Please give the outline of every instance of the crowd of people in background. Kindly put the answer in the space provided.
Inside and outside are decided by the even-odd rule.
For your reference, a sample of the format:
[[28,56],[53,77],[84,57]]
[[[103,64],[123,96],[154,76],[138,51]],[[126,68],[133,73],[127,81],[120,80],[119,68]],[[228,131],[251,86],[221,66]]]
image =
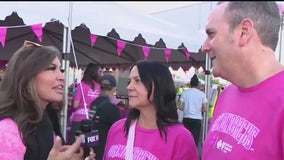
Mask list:
[[117,98],[116,94],[117,90],[117,79],[110,73],[103,73],[101,68],[98,64],[89,63],[83,72],[82,81],[73,83],[69,87],[69,97],[68,116],[69,126],[70,130],[68,130],[67,143],[70,144],[74,143],[76,136],[76,132],[81,130],[81,121],[87,119],[91,119],[94,123],[92,129],[99,131],[99,143],[97,146],[93,147],[96,154],[96,160],[102,159],[106,138],[107,133],[111,125],[118,120],[127,117],[129,111],[129,107],[121,100]]

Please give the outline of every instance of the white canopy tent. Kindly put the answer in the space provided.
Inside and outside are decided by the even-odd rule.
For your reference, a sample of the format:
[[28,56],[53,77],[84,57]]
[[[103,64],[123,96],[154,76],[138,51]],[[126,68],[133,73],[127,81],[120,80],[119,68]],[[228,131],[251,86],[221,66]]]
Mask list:
[[[169,48],[176,48],[183,42],[188,41],[192,45],[186,46],[188,50],[196,52],[200,47],[200,42],[197,42],[195,37],[198,37],[200,33],[193,31],[192,30],[191,35],[184,34],[184,29],[178,24],[156,18],[153,16],[141,13],[115,2],[62,2],[63,1],[55,2],[41,1],[33,2],[4,2],[0,1],[1,6],[0,19],[4,19],[8,15],[15,11],[21,16],[27,25],[50,22],[51,21],[58,20],[66,26],[68,26],[72,29],[77,26],[83,23],[89,27],[91,33],[99,35],[106,35],[113,27],[119,33],[122,39],[129,40],[133,40],[140,32],[143,36],[148,44],[155,44],[161,37]],[[69,15],[71,8],[72,12]]]

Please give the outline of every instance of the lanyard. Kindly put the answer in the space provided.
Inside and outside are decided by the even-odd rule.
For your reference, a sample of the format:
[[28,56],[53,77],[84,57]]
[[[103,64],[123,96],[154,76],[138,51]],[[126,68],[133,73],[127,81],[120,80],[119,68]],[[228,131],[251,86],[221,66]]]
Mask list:
[[137,121],[136,119],[133,123],[131,123],[129,130],[127,141],[126,150],[125,160],[133,160],[133,150],[134,144],[135,132],[135,128]]

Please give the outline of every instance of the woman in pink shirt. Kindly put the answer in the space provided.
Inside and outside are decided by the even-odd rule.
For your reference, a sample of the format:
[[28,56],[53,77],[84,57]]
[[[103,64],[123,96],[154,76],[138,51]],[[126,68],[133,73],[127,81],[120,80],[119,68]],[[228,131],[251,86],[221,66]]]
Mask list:
[[98,82],[100,77],[101,71],[100,67],[97,64],[89,63],[86,68],[83,75],[82,79],[80,83],[78,83],[74,97],[73,102],[73,112],[70,119],[71,119],[71,125],[70,138],[68,142],[68,143],[72,144],[75,140],[75,133],[76,131],[80,131],[80,122],[85,119],[87,119],[86,114],[87,113],[88,113],[90,107],[90,103],[100,95],[100,86]]
[[54,132],[52,124],[46,112],[46,107],[51,103],[57,103],[62,101],[64,92],[65,78],[61,68],[61,62],[60,60],[61,54],[59,50],[52,46],[43,46],[29,41],[25,41],[24,46],[17,51],[11,58],[9,61],[4,78],[0,87],[0,160],[40,160],[55,159],[60,160],[77,159],[81,159],[83,155],[83,150],[80,148],[81,140],[77,140],[75,144],[71,146],[61,146],[62,141]]
[[118,160],[123,159],[130,160],[134,159],[169,160],[199,160],[198,152],[192,135],[178,120],[177,107],[175,99],[176,97],[176,91],[172,76],[167,66],[161,63],[152,61],[139,61],[131,70],[129,77],[129,83],[127,87],[129,102],[129,106],[132,108],[129,113],[127,118],[122,119],[113,124],[108,133],[107,141],[105,149],[104,160]]

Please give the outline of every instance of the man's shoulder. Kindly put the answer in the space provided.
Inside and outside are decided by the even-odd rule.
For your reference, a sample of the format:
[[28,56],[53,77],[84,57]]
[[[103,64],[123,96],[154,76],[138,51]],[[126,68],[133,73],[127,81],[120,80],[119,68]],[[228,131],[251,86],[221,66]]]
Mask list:
[[91,106],[104,103],[110,102],[109,98],[105,96],[101,95],[99,96],[91,102]]
[[119,112],[119,110],[118,106],[112,103],[108,97],[104,96],[100,96],[97,98],[91,103],[90,108],[91,110],[94,109],[96,110],[99,109],[106,111],[107,110],[115,111]]

